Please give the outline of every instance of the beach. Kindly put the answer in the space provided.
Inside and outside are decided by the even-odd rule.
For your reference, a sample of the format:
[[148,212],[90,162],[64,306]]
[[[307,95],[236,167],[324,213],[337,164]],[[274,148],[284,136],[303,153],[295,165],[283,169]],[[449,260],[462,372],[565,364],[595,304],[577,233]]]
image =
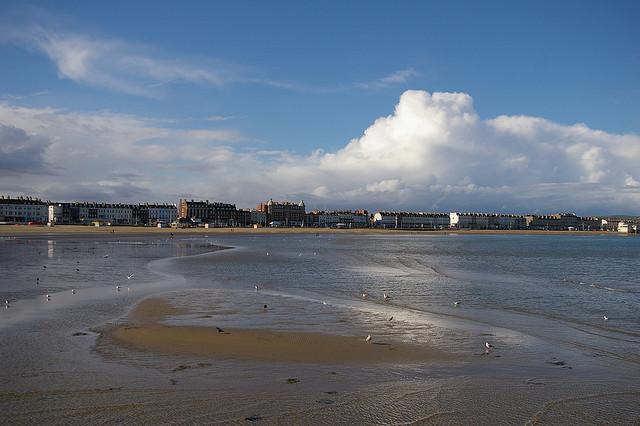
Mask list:
[[0,225],[0,235],[50,235],[83,234],[99,236],[104,235],[110,236],[119,235],[211,235],[230,234],[253,235],[290,234],[329,234],[352,235],[391,235],[395,234],[410,235],[442,235],[455,234],[472,235],[476,234],[483,235],[612,235],[629,236],[610,231],[580,231],[520,230],[427,230],[415,229],[345,228],[279,227],[218,227],[206,228],[202,227],[190,228],[166,228],[131,226],[108,226],[58,225],[54,226]]
[[89,423],[228,424],[557,424],[600,423],[634,424],[640,416],[638,317],[635,310],[640,284],[632,261],[639,239],[604,235],[372,233],[244,233],[228,232],[172,235],[164,230],[119,235],[106,233],[2,234],[0,249],[4,294],[11,306],[2,310],[0,354],[2,360],[0,410],[11,415],[5,424],[85,424]]

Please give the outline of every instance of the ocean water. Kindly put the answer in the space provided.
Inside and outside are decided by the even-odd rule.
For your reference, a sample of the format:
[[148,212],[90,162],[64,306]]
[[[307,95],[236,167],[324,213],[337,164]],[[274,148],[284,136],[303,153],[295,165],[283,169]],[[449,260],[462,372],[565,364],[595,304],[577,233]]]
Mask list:
[[[609,235],[343,235],[337,234],[225,235],[166,238],[158,236],[97,237],[67,236],[0,238],[0,297],[11,302],[0,314],[3,396],[0,406],[20,412],[16,422],[44,421],[43,412],[33,409],[32,391],[57,392],[63,387],[73,392],[63,396],[37,395],[60,406],[49,414],[61,424],[80,402],[98,407],[96,421],[113,422],[119,415],[108,407],[135,391],[144,407],[172,407],[159,419],[142,410],[123,408],[129,418],[147,422],[238,421],[256,417],[267,423],[481,423],[595,423],[608,420],[630,424],[640,416],[640,238]],[[130,354],[96,338],[101,328],[126,319],[127,310],[143,297],[161,295],[188,312],[170,319],[168,323],[243,328],[307,331],[360,336],[373,335],[375,339],[429,345],[465,360],[451,365],[401,365],[380,369],[346,367],[271,365],[223,360],[178,377],[171,367],[181,361],[148,354]],[[191,401],[197,393],[198,401],[225,400],[222,407],[204,403],[179,411],[175,401]],[[297,389],[280,384],[291,372],[304,377]],[[488,357],[484,352],[484,341],[490,341],[496,348]],[[78,424],[88,419],[78,414]],[[11,401],[7,395],[23,395]]]

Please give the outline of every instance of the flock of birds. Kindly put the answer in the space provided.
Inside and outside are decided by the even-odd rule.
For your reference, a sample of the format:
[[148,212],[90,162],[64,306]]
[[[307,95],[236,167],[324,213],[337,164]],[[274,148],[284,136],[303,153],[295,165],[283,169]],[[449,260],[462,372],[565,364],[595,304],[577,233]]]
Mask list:
[[[485,342],[484,346],[487,353],[493,350],[494,346],[489,342]],[[387,301],[391,299],[391,297],[385,289],[382,296],[383,300]],[[373,344],[373,338],[369,333],[365,339],[365,343],[369,344]],[[455,307],[460,306],[461,302],[456,300],[452,302]],[[369,294],[365,292],[361,294],[363,299],[367,299],[369,296]],[[257,293],[260,289],[260,286],[256,284],[254,288]],[[394,316],[389,316],[388,321],[390,322],[394,320]],[[322,301],[322,305],[328,305],[327,301]],[[270,252],[268,250],[265,255],[270,256]],[[267,311],[267,305],[264,305],[264,310]],[[302,257],[302,253],[298,253],[298,257]],[[314,252],[314,255],[317,255],[317,252]],[[605,320],[609,319],[605,316]]]
[[[489,353],[494,349],[494,345],[489,342],[484,342],[485,353]],[[365,343],[372,344],[373,340],[372,335],[368,334],[365,339]],[[383,291],[383,299],[386,301],[392,298],[386,291]],[[457,300],[453,301],[453,305],[457,307],[461,305],[461,302]],[[367,299],[369,296],[369,294],[365,292],[361,294],[363,299]],[[603,321],[608,321],[609,317],[605,314],[603,317]],[[256,292],[261,288],[258,285],[254,285]],[[394,317],[392,316],[388,318],[388,321],[393,321]],[[327,301],[322,301],[322,305],[328,305]],[[268,250],[265,255],[270,256],[270,252]],[[298,253],[298,257],[302,257],[302,253]],[[264,309],[267,310],[267,305],[264,305]],[[312,254],[317,255],[317,251]]]
[[[494,346],[489,342],[485,342],[484,345],[487,353],[493,350]],[[365,337],[365,343],[372,344],[374,340],[370,334]],[[386,291],[383,291],[383,299],[386,301],[392,298]],[[10,308],[10,300],[5,300],[4,303],[5,308]],[[135,277],[133,273],[125,277],[127,280],[131,280]],[[366,299],[370,296],[364,291],[361,298]],[[47,301],[51,301],[51,295],[46,293],[45,297]],[[458,306],[462,303],[457,300],[453,302],[453,306]],[[607,322],[610,318],[605,314],[602,319]],[[116,291],[121,291],[121,286],[116,283]],[[40,285],[40,278],[36,277],[36,285]],[[256,284],[254,287],[256,292],[261,288]],[[77,290],[72,288],[71,293],[75,295]],[[266,311],[269,307],[265,304],[262,308]],[[109,258],[110,254],[105,254],[102,258]],[[393,321],[394,317],[390,316],[387,321]],[[328,305],[327,301],[322,301],[322,305]],[[43,270],[47,270],[47,266],[43,264]],[[81,270],[76,266],[76,273]],[[217,332],[224,332],[219,327]],[[270,256],[270,252],[267,251],[265,255]],[[299,253],[298,256],[301,257],[303,253]],[[127,287],[127,291],[130,291],[130,287]],[[317,255],[316,251],[313,255]],[[78,260],[75,264],[79,264]]]
[[[10,308],[10,301],[5,299],[4,304],[5,309]],[[50,302],[52,298],[51,294],[45,294],[45,300]],[[127,280],[131,280],[135,277],[133,273],[125,277]],[[40,278],[36,276],[36,286],[40,286]],[[116,291],[120,292],[121,287],[116,281]],[[75,295],[77,292],[75,288],[71,289],[71,294]],[[43,271],[47,271],[47,264],[42,266]],[[109,254],[105,254],[102,258],[109,258],[110,256]],[[75,269],[76,272],[80,272],[80,270],[77,266]],[[130,292],[131,288],[127,286],[127,291]],[[79,265],[81,263],[78,261],[76,261],[76,265]]]

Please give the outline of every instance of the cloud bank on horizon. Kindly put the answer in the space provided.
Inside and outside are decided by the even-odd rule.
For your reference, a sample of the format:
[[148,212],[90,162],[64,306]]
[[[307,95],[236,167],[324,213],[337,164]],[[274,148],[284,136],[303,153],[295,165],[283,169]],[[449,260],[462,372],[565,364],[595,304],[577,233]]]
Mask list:
[[574,211],[585,214],[637,212],[640,207],[640,136],[636,134],[614,134],[592,129],[583,124],[563,125],[539,117],[502,115],[491,119],[479,118],[469,94],[405,90],[391,115],[376,119],[361,135],[334,152],[319,150],[306,154],[257,149],[234,130],[207,131],[171,128],[170,123],[146,117],[108,113],[80,113],[52,108],[32,108],[1,102],[0,111],[0,187],[9,192],[35,195],[56,200],[138,201],[175,201],[180,197],[212,199],[237,203],[241,207],[249,207],[264,199],[304,199],[310,208],[412,209],[426,211],[474,210],[509,212],[541,212]]

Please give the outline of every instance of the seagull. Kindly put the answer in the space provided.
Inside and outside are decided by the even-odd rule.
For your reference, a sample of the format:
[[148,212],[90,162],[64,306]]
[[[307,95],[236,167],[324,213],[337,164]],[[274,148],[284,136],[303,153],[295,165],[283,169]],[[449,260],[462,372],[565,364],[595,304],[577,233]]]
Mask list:
[[256,284],[254,287],[257,293],[258,290],[259,292],[259,286]]
[[388,321],[391,321],[395,318],[392,316],[388,318]]
[[302,255],[302,253],[300,253],[299,252],[298,257],[301,257]]
[[102,257],[106,258],[109,258],[109,254],[107,254]]
[[455,301],[452,303],[456,306],[457,306],[461,303],[459,301]]
[[6,299],[4,303],[6,303],[4,304],[8,306],[9,305],[9,301],[7,300]]
[[132,275],[127,276],[128,281],[129,280],[133,278],[134,276],[134,274],[130,274]]
[[324,304],[322,305],[327,305],[327,302],[325,301],[321,302]]
[[47,301],[48,299],[49,301],[51,297],[48,293],[46,296]]
[[367,336],[365,340],[366,343],[370,344],[372,342],[372,338],[371,335],[367,335]]
[[384,292],[383,294],[383,298],[386,299],[390,299],[390,296],[386,294],[388,293]]
[[486,352],[487,350],[487,352],[492,350],[494,346],[490,343],[489,342],[485,342]]
[[121,287],[120,285],[117,285],[116,288],[117,291],[120,291]]
[[76,292],[76,290],[74,289],[72,289],[72,294],[75,294]]
[[362,297],[365,298],[367,297],[367,293],[362,293]]
[[219,327],[216,327],[216,328],[219,334],[220,333],[224,333],[224,330]]
[[267,250],[266,255],[269,256],[270,256],[270,254]]
[[603,318],[605,321],[609,320],[609,317],[605,315],[604,314]]

